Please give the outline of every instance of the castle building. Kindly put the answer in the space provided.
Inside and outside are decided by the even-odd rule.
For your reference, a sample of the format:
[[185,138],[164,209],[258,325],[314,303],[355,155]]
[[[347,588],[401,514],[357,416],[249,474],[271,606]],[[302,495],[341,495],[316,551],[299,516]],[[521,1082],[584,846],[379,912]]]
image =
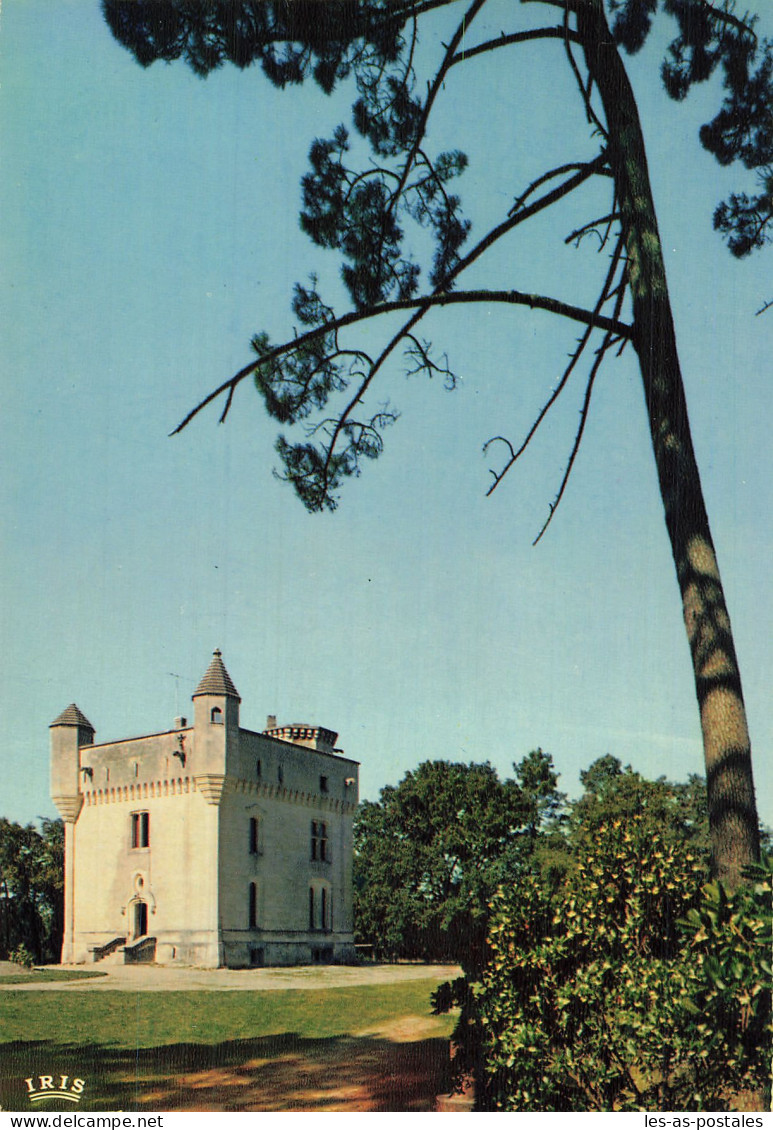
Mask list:
[[110,743],[96,743],[93,725],[73,703],[51,725],[51,794],[65,824],[65,926],[61,961],[81,963],[116,955],[113,960],[176,963],[206,967],[346,962],[354,959],[352,912],[352,822],[358,799],[358,764],[334,748],[337,734],[322,727],[303,725],[277,727],[274,717],[261,734],[239,727],[240,697],[226,669],[218,650],[193,695],[193,725],[178,717],[172,730]]

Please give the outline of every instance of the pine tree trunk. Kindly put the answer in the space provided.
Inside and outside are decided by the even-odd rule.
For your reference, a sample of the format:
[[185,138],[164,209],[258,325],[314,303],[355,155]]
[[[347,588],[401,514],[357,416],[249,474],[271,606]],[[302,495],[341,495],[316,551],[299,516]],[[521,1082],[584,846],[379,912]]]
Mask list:
[[674,328],[638,110],[628,76],[606,22],[602,0],[574,0],[588,70],[604,105],[609,133],[609,151],[626,243],[635,337],[668,533],[682,596],[685,625],[691,651],[703,738],[714,873],[732,889],[740,884],[742,867],[759,859],[759,831],[753,784],[750,744],[738,663],[692,442]]

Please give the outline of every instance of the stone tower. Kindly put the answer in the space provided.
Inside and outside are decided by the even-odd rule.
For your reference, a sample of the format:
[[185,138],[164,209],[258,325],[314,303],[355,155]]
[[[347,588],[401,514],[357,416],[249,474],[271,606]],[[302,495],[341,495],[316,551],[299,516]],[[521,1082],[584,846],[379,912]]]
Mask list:
[[239,712],[240,696],[223,662],[220,650],[215,650],[209,666],[192,697],[194,706],[194,727],[196,747],[196,787],[212,805],[219,802],[228,768],[227,760],[237,752],[239,739]]
[[50,768],[52,798],[64,822],[65,838],[64,926],[62,963],[73,960],[74,916],[73,888],[74,880],[74,826],[83,805],[83,793],[81,787],[81,748],[93,746],[95,733],[94,728],[77,706],[73,703],[60,714],[50,726],[51,761]]

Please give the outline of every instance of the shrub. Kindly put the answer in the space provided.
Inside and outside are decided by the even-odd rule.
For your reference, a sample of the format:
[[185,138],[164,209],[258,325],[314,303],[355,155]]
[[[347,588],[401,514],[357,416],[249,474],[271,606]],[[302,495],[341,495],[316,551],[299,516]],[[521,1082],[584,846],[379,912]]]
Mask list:
[[9,960],[13,963],[17,964],[27,969],[32,969],[35,963],[34,958],[32,954],[23,943],[17,946],[9,955]]
[[601,825],[558,890],[551,895],[536,876],[493,899],[489,936],[490,958],[482,977],[471,985],[472,1008],[467,1030],[478,1042],[479,1105],[487,1109],[540,1111],[728,1109],[742,1090],[758,1093],[767,1075],[770,1028],[770,870],[762,870],[754,883],[730,898],[718,883],[705,884],[705,865],[699,854],[659,832],[645,813]]
[[687,960],[696,964],[701,973],[690,1000],[685,1002],[689,1025],[699,1040],[704,1079],[712,1092],[722,1097],[732,1093],[762,1096],[769,1089],[773,1024],[771,1020],[773,933],[771,894],[773,886],[773,859],[769,857],[745,872],[749,882],[730,897],[719,882],[707,883],[699,906],[689,911],[683,924],[687,937]]

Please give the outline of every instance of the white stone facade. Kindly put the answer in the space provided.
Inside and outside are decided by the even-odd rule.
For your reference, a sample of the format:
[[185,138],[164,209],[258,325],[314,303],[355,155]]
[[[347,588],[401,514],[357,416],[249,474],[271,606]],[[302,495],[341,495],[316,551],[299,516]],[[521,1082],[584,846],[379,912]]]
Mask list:
[[334,748],[337,734],[316,726],[274,726],[260,734],[239,726],[239,697],[217,651],[194,696],[194,725],[178,718],[172,731],[96,745],[93,727],[73,704],[51,726],[52,795],[65,823],[65,930],[61,962],[89,962],[114,954],[113,960],[151,960],[208,967],[346,962],[354,959],[352,912],[352,823],[358,800],[358,764]]

